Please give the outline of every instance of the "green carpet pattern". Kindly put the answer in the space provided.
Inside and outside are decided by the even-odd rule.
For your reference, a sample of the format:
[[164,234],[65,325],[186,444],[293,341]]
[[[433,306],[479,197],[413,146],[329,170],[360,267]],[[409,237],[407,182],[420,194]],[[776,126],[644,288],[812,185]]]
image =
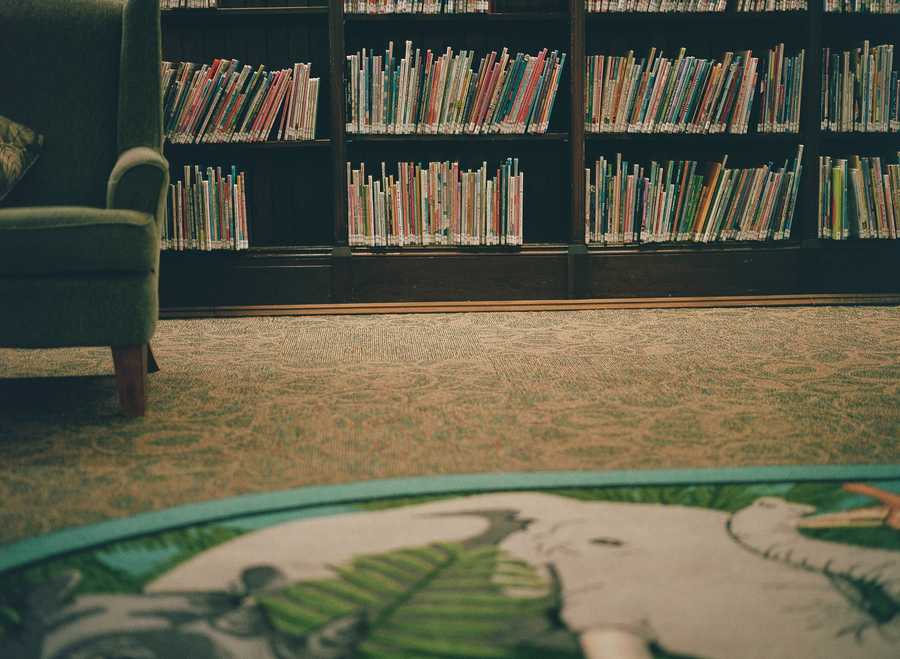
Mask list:
[[900,465],[646,472],[572,472],[504,474],[495,487],[483,476],[408,479],[296,490],[193,505],[22,542],[13,547],[16,567],[0,572],[0,655],[7,659],[74,659],[82,657],[317,659],[744,659],[895,658],[900,625]]
[[108,349],[93,348],[46,351],[0,350],[0,543],[63,528],[231,495],[379,478],[476,472],[898,462],[900,450],[900,309],[889,307],[820,307],[814,308],[595,311],[185,320],[161,322],[153,346],[163,371],[150,376],[148,415],[142,420],[120,418]]

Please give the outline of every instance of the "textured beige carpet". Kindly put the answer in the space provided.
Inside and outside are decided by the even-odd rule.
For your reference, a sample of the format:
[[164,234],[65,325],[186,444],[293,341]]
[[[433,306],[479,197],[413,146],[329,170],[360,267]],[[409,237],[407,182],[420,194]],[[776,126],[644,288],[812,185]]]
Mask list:
[[660,468],[801,463],[862,463],[900,461],[900,309],[870,307],[601,311],[192,320],[161,322],[154,344],[162,371],[150,377],[149,414],[132,422],[119,417],[108,349],[35,351],[0,350],[0,543],[60,528],[199,500],[313,484],[410,475],[519,470]]

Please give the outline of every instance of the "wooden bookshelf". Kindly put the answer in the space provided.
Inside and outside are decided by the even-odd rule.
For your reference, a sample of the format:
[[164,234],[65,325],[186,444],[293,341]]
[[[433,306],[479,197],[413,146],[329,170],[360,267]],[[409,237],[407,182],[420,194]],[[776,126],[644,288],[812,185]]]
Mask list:
[[[818,129],[821,47],[844,47],[867,36],[875,43],[900,42],[900,16],[825,15],[820,0],[812,0],[809,12],[738,13],[732,0],[722,14],[587,14],[583,0],[497,0],[497,14],[433,16],[344,16],[342,0],[281,3],[267,0],[221,0],[222,9],[163,12],[163,58],[200,62],[223,56],[277,68],[308,61],[321,81],[316,141],[165,145],[175,177],[185,164],[231,166],[247,171],[251,250],[239,252],[163,252],[160,279],[162,308],[205,309],[338,303],[690,296],[899,293],[900,240],[822,241],[816,239],[817,159],[820,154],[856,152],[884,156],[900,149],[900,134],[833,134]],[[549,132],[541,135],[345,135],[343,88],[345,54],[361,48],[379,48],[409,38],[420,47],[448,46],[484,51],[508,45],[513,51],[555,47],[568,55]],[[638,244],[618,248],[586,246],[583,241],[583,167],[597,156],[622,152],[641,159],[668,157],[708,158],[728,153],[731,160],[757,163],[788,157],[800,142],[805,145],[803,181],[790,241]],[[693,134],[585,134],[582,104],[585,55],[661,46],[670,52],[682,44],[693,54],[717,54],[722,48],[763,50],[783,40],[791,53],[805,47],[804,106],[799,134]],[[524,244],[521,248],[347,248],[345,163],[453,158],[466,165],[508,157],[518,157],[526,177]]]

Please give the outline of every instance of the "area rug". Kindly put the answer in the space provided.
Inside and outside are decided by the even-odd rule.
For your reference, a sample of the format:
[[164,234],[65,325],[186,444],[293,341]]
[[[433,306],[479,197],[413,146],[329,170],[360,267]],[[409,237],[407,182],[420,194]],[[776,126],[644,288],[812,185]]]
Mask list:
[[616,659],[673,657],[740,658],[896,657],[900,641],[900,465],[885,466],[764,468],[698,471],[498,474],[378,481],[247,496],[172,509],[58,533],[8,546],[0,559],[0,656],[9,659],[44,657],[58,659],[245,658],[286,659],[506,657]]

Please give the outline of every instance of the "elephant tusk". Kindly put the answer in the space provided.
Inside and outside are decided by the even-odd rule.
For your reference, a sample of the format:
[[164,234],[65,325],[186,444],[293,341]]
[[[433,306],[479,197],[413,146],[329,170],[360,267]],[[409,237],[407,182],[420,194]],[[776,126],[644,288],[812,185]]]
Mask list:
[[649,647],[645,639],[638,635],[625,630],[614,628],[603,628],[599,629],[591,629],[581,634],[580,641],[583,653],[587,659],[654,659]]

